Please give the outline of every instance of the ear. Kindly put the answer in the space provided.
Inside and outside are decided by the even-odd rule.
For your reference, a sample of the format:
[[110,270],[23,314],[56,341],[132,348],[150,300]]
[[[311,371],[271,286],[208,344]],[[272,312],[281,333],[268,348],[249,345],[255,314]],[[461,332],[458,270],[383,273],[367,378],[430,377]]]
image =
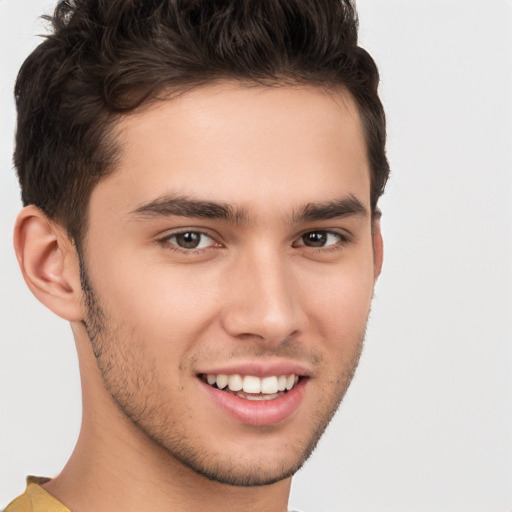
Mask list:
[[381,272],[383,261],[383,241],[380,222],[381,215],[380,214],[376,214],[372,222],[373,253],[374,267],[374,278],[376,281]]
[[46,217],[44,213],[35,206],[28,206],[23,209],[18,216],[14,231],[14,245],[18,261],[25,281],[32,292],[38,300],[59,316],[70,321],[79,321],[83,319],[82,310],[82,294],[79,269],[78,256],[74,245],[65,231],[61,226]]

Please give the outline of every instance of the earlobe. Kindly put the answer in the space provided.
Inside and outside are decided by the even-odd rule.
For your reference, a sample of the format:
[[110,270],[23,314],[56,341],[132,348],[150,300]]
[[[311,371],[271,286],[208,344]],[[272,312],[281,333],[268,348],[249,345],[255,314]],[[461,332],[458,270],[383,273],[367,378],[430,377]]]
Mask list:
[[380,215],[373,220],[372,232],[373,244],[374,270],[374,278],[376,281],[380,274],[382,269],[383,259],[383,241],[380,223]]
[[18,261],[25,281],[38,300],[59,316],[70,321],[80,321],[83,317],[82,312],[81,291],[78,260],[75,248],[64,229],[53,221],[47,218],[45,214],[35,206],[28,206],[23,209],[18,216],[14,231],[14,245]]

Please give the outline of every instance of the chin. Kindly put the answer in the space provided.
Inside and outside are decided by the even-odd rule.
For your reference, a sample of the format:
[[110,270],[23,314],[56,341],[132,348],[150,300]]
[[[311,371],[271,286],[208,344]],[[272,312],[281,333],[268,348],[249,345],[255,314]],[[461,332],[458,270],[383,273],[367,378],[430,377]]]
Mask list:
[[[231,486],[246,487],[267,486],[290,478],[303,466],[314,450],[327,426],[334,415],[337,407],[319,421],[314,421],[309,424],[294,425],[289,428],[272,427],[254,437],[250,435],[240,435],[237,440],[221,439],[205,436],[200,442],[198,433],[183,433],[178,437],[173,429],[158,432],[153,428],[145,428],[138,421],[133,422],[150,440],[161,448],[169,459],[171,464],[177,462],[185,468],[211,481]],[[296,434],[292,433],[295,428]]]
[[[211,454],[199,457],[190,453],[170,454],[189,469],[213,482],[239,487],[254,487],[271,485],[292,477],[303,465],[313,450],[314,446],[297,455],[280,458],[276,457],[262,459],[261,456],[252,458],[248,455],[230,457],[229,459]],[[314,444],[316,447],[317,439]]]

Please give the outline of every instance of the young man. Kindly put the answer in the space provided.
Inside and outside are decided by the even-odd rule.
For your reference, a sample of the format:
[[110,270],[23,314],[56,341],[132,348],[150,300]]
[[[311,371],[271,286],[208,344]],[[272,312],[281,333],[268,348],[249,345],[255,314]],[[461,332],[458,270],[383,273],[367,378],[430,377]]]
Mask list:
[[389,171],[385,153],[385,120],[377,93],[378,73],[371,57],[357,45],[357,20],[351,2],[333,0],[202,0],[78,0],[59,3],[53,19],[54,31],[24,62],[15,88],[18,113],[15,160],[25,205],[15,226],[15,249],[26,282],[39,301],[71,323],[78,351],[83,393],[83,423],[76,449],[60,475],[52,479],[30,477],[27,491],[7,507],[8,512],[36,510],[113,512],[143,510],[286,511],[291,478],[309,456],[340,403],[358,364],[374,285],[383,261],[378,205]]

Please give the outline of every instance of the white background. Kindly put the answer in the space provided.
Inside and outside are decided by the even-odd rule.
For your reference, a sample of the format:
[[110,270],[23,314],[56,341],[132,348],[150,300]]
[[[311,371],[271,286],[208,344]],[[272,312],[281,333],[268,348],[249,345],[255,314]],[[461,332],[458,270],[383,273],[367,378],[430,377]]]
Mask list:
[[[512,512],[512,0],[358,0],[362,43],[378,61],[382,77],[381,92],[390,124],[388,151],[393,173],[386,196],[382,202],[386,257],[383,274],[377,287],[365,351],[359,371],[341,409],[311,460],[294,480],[290,504],[307,511],[402,512]],[[70,326],[44,309],[28,292],[19,274],[11,246],[12,225],[21,203],[11,160],[15,116],[11,93],[16,71],[45,28],[37,16],[52,9],[54,0],[0,0],[0,400],[0,507],[23,491],[25,474],[54,475],[60,471],[72,449],[78,433],[80,417],[79,378]]]

